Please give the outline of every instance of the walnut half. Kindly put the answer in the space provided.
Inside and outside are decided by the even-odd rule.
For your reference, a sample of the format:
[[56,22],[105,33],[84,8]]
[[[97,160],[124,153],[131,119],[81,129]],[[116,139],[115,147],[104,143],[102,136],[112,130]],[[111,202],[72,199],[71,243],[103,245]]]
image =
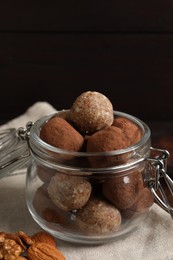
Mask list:
[[15,240],[11,239],[5,239],[4,243],[1,246],[1,256],[4,257],[0,259],[9,260],[16,260],[22,252],[22,248]]

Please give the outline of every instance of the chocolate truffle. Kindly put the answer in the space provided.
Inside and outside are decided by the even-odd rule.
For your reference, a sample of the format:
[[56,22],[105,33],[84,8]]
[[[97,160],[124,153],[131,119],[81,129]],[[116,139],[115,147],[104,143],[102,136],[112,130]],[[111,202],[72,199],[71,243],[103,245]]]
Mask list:
[[137,197],[137,199],[135,203],[134,204],[131,209],[135,211],[135,212],[142,213],[143,213],[151,207],[154,201],[154,199],[150,189],[146,187],[145,188],[141,190],[141,191]]
[[112,104],[108,98],[104,95],[98,92],[92,91],[87,91],[78,96],[71,108],[70,111],[70,119],[76,126],[82,134],[91,134],[107,126],[110,126],[113,122],[113,108]]
[[[86,137],[87,143],[87,149],[86,147],[87,152],[95,152],[99,153],[102,152],[115,151],[121,149],[127,148],[129,144],[129,140],[121,129],[114,126],[110,126],[98,131],[92,135]],[[126,158],[127,157],[123,155],[105,156],[97,155],[99,156],[89,156],[88,159],[93,167],[107,167],[119,164],[123,162]]]
[[48,122],[44,124],[40,132],[40,138],[47,143],[58,148],[70,151],[80,151],[83,145],[84,141],[84,140],[81,134],[76,131],[66,120],[60,117],[56,116],[48,120]]
[[119,209],[126,209],[132,206],[135,202],[137,197],[143,188],[144,186],[142,175],[140,171],[135,171],[131,173],[120,177],[117,176],[113,178],[109,178],[104,182],[102,187],[103,193],[104,196],[113,204]]
[[121,215],[119,211],[112,205],[108,202],[102,199],[95,198],[91,198],[84,208],[78,211],[76,217],[77,224],[81,230],[82,231],[88,234],[97,234],[95,235],[101,234],[105,234],[111,232],[117,231],[119,228],[121,224]]
[[141,131],[139,127],[134,123],[130,120],[126,118],[120,117],[115,117],[112,125],[117,127],[121,129],[122,129],[122,130],[129,139],[130,145],[132,145],[138,142],[139,140],[140,142],[141,136]]
[[59,173],[52,177],[52,178],[48,186],[48,193],[50,197],[54,203],[59,208],[68,211],[79,209],[84,206],[87,202],[90,196],[92,188],[90,182],[89,182],[85,179],[83,177],[77,176],[70,176],[63,174]]
[[148,211],[153,204],[154,203],[154,199],[150,189],[145,187],[145,188],[142,189],[136,198],[136,200],[134,204],[129,208],[124,210],[121,210],[121,215],[122,213],[123,218],[128,218],[142,214],[143,214]]

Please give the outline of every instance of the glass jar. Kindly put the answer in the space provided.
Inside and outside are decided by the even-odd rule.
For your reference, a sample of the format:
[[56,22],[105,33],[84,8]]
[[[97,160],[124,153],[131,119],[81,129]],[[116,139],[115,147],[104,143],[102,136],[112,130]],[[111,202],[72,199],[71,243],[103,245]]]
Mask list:
[[[109,242],[117,239],[131,232],[147,217],[154,202],[159,203],[161,207],[172,215],[172,209],[169,204],[160,183],[160,179],[164,178],[171,192],[173,185],[171,178],[166,174],[166,161],[169,155],[168,151],[154,148],[151,147],[151,135],[149,127],[141,120],[131,115],[116,111],[113,115],[123,117],[128,119],[137,124],[142,134],[142,137],[139,142],[125,149],[101,153],[71,152],[54,147],[46,143],[39,137],[41,128],[53,115],[49,115],[42,118],[33,123],[28,123],[26,128],[19,128],[17,132],[13,129],[1,132],[0,137],[1,142],[0,151],[0,157],[1,161],[0,170],[0,177],[6,176],[16,169],[27,163],[26,186],[26,200],[28,208],[33,218],[42,228],[60,239],[67,241],[88,244],[97,244]],[[13,142],[13,146],[9,145]]]

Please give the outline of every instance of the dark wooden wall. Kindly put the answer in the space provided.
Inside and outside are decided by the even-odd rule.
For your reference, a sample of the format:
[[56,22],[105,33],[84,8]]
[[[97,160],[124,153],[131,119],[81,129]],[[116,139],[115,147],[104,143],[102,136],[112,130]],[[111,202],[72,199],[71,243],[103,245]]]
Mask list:
[[173,87],[173,1],[169,0],[140,1],[136,0],[129,1],[125,0],[95,1],[43,1],[11,1],[5,0],[0,2],[0,121],[4,122],[22,113],[36,101],[48,101],[58,109],[70,107],[77,96],[84,91],[89,90],[100,91],[111,99],[115,109],[123,111],[137,116],[144,120],[173,120],[172,91]]

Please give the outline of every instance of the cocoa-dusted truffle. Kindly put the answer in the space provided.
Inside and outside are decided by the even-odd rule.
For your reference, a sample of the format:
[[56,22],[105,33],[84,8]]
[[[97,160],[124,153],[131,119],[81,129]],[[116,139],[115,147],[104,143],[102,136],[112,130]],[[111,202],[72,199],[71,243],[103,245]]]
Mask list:
[[129,208],[121,211],[123,218],[129,218],[135,215],[145,214],[143,213],[147,212],[154,202],[154,199],[150,189],[146,187],[142,189],[136,198],[136,200],[134,204]]
[[90,196],[92,188],[90,182],[83,178],[84,177],[74,176],[62,174],[59,173],[52,177],[52,178],[48,186],[48,193],[53,202],[58,206],[58,208],[68,211],[79,209],[84,206],[87,202]]
[[141,190],[141,191],[137,197],[135,204],[133,205],[131,209],[135,211],[135,212],[142,213],[146,212],[146,210],[148,210],[152,205],[154,201],[154,199],[150,189],[146,187],[145,188]]
[[138,142],[139,140],[140,142],[141,136],[141,131],[140,129],[135,123],[128,119],[123,117],[115,117],[113,122],[113,126],[119,127],[119,128],[123,130],[123,131],[129,139],[130,143],[130,145],[132,145]]
[[76,217],[77,224],[81,230],[82,231],[88,234],[97,234],[95,235],[101,234],[105,234],[111,232],[117,231],[119,228],[121,224],[121,215],[119,211],[112,205],[108,202],[102,199],[93,198],[88,201],[85,207],[78,211]]
[[74,123],[81,133],[86,134],[91,134],[103,128],[112,124],[113,120],[113,108],[112,104],[108,98],[104,95],[98,92],[94,91],[87,91],[78,96],[71,108],[70,111],[70,120]]
[[[86,147],[87,152],[104,152],[113,151],[121,149],[127,148],[129,144],[129,140],[121,129],[114,126],[110,126],[98,131],[91,136],[87,136],[86,138],[87,142],[87,149]],[[89,156],[88,159],[93,167],[106,167],[110,166],[117,165],[117,163],[122,163],[123,160],[127,158],[122,155],[108,156],[102,156],[98,155],[100,156]]]
[[144,186],[142,175],[140,171],[135,171],[131,173],[124,176],[119,176],[121,177],[116,176],[115,178],[109,178],[104,182],[102,187],[103,191],[103,195],[113,204],[119,209],[126,209],[132,206],[135,202],[137,197],[143,188]]
[[58,148],[70,151],[80,151],[83,145],[84,141],[84,140],[81,134],[76,131],[66,120],[58,116],[56,116],[48,120],[48,122],[44,124],[40,132],[40,138],[47,143]]

